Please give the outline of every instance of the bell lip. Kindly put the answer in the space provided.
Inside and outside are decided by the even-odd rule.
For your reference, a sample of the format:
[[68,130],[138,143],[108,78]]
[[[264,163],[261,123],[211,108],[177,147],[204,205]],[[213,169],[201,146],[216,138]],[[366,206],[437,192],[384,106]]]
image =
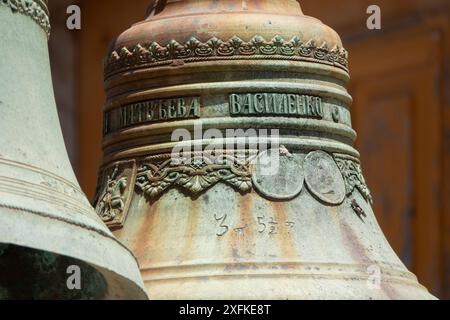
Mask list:
[[[104,276],[109,290],[105,300],[148,300],[148,296],[143,283],[136,258],[131,251],[111,235],[91,229],[87,229],[67,221],[52,219],[41,212],[31,212],[30,210],[0,205],[0,243],[12,245],[49,252],[88,263]],[[53,235],[55,239],[50,239],[49,235]],[[35,228],[38,224],[42,228]],[[97,244],[93,243],[94,238]]]

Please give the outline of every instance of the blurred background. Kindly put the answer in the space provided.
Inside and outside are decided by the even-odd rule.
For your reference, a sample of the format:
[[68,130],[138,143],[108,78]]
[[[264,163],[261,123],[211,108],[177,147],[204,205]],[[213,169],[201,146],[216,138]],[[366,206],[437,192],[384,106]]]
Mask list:
[[[375,213],[390,243],[407,266],[432,293],[442,299],[450,299],[450,0],[302,0],[301,4],[305,14],[319,18],[338,32],[350,54],[350,68],[352,79],[349,89],[355,100],[352,108],[353,124],[358,133],[357,149],[361,152],[364,174],[373,194]],[[95,191],[98,167],[101,157],[102,106],[104,102],[102,61],[112,40],[132,24],[144,18],[148,0],[50,0],[50,10],[52,17],[52,32],[50,47],[55,92],[64,135],[71,161],[83,189],[91,199]],[[69,31],[66,27],[66,8],[72,4],[80,5],[82,12],[82,30]],[[382,31],[372,31],[366,28],[367,7],[374,4],[380,6],[382,11]]]

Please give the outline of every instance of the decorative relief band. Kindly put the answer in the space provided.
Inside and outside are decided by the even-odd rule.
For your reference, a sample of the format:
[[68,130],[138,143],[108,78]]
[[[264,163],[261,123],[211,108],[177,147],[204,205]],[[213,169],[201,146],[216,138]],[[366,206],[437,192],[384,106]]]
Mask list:
[[186,63],[209,60],[244,59],[268,59],[310,61],[338,67],[348,72],[348,52],[338,45],[330,49],[327,43],[318,44],[313,39],[303,43],[299,37],[295,37],[288,41],[280,36],[276,36],[268,42],[262,36],[255,36],[249,43],[235,36],[227,41],[222,40],[215,37],[206,42],[202,42],[194,37],[182,44],[174,40],[163,46],[158,43],[139,44],[134,47],[123,47],[112,52],[106,60],[105,71],[106,77],[115,73],[138,67],[154,67],[171,64],[176,60],[182,60]]
[[251,174],[248,159],[238,159],[235,155],[225,154],[220,161],[209,162],[207,157],[203,154],[190,156],[188,161],[182,160],[180,164],[176,164],[171,160],[170,155],[163,157],[153,157],[147,158],[138,168],[136,187],[140,190],[147,196],[151,198],[156,198],[169,188],[173,186],[177,186],[190,193],[196,195],[206,190],[219,182],[223,182],[233,187],[240,192],[247,192],[252,189]]
[[[285,201],[295,198],[303,190],[307,189],[312,196],[324,204],[336,206],[343,204],[346,197],[352,199],[352,207],[362,218],[366,215],[351,194],[357,189],[368,203],[372,203],[372,197],[363,177],[358,159],[341,154],[332,154],[322,151],[314,151],[307,153],[291,153],[282,145],[279,150],[280,158],[277,171],[273,175],[261,176],[261,172],[268,170],[267,164],[272,157],[268,152],[259,153],[255,150],[251,152],[204,151],[191,153],[175,161],[172,154],[163,154],[135,160],[118,162],[106,167],[100,175],[97,196],[94,205],[98,214],[110,228],[119,228],[123,226],[133,197],[136,193],[140,193],[152,202],[172,188],[177,188],[193,196],[197,196],[219,183],[225,183],[241,193],[246,193],[254,189],[268,200]],[[284,180],[293,174],[297,177],[286,191]],[[308,188],[303,188],[304,183]]]
[[200,97],[183,97],[181,98],[177,98],[147,101],[126,105],[120,108],[109,111],[105,113],[104,122],[104,134],[106,134],[139,124],[159,122],[160,121],[166,121],[200,118]]
[[289,94],[265,93],[259,93],[255,94],[230,94],[230,112],[232,116],[272,116],[295,117],[302,117],[323,119],[324,115],[322,100],[321,98],[307,95]]
[[50,22],[49,18],[48,11],[43,1],[35,0],[37,1],[29,0],[0,0],[0,5],[5,5],[11,8],[11,10],[15,13],[17,12],[28,16],[31,18],[42,27],[49,37],[50,33]]

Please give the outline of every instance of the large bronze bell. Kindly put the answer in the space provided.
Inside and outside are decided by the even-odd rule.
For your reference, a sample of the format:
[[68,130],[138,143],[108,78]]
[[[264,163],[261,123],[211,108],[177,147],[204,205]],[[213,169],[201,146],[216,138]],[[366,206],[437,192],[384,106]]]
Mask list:
[[[345,88],[349,80],[348,56],[337,33],[316,19],[304,15],[297,0],[193,0],[152,1],[146,20],[133,26],[116,39],[106,60],[105,81],[107,100],[104,112],[104,156],[96,202],[98,213],[116,234],[137,256],[150,299],[433,299],[428,292],[406,268],[388,244],[377,222],[371,207],[372,197],[362,174],[358,152],[354,148],[356,134],[351,125],[350,107],[352,99]],[[243,137],[235,132],[240,129],[258,134]],[[268,173],[272,160],[278,160],[276,172]]]
[[[50,27],[46,0],[2,0],[0,4],[0,37],[1,41],[0,78],[0,299],[145,299],[146,297],[136,260],[128,249],[118,242],[99,218],[80,189],[69,162],[60,128],[53,92],[47,44],[47,39]],[[76,271],[80,279],[71,282],[69,278]]]

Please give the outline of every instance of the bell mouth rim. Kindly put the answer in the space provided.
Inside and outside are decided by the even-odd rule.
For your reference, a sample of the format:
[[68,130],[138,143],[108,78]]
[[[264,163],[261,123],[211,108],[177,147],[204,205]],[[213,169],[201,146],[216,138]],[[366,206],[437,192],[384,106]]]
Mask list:
[[[1,218],[0,231],[4,226],[5,230],[0,233],[0,243],[13,245],[47,252],[85,262],[99,272],[105,277],[108,287],[112,285],[122,291],[117,293],[111,290],[105,299],[128,299],[147,300],[148,296],[141,278],[137,259],[128,248],[112,236],[97,230],[86,229],[69,221],[53,219],[44,215],[31,212],[27,209],[16,208],[0,205]],[[10,231],[18,227],[14,222],[20,219],[20,228],[22,232],[16,233]],[[46,230],[36,228],[36,225],[47,225]],[[49,235],[53,236],[53,240],[49,240]],[[91,242],[95,238],[97,245]],[[23,215],[21,220],[17,215]]]

